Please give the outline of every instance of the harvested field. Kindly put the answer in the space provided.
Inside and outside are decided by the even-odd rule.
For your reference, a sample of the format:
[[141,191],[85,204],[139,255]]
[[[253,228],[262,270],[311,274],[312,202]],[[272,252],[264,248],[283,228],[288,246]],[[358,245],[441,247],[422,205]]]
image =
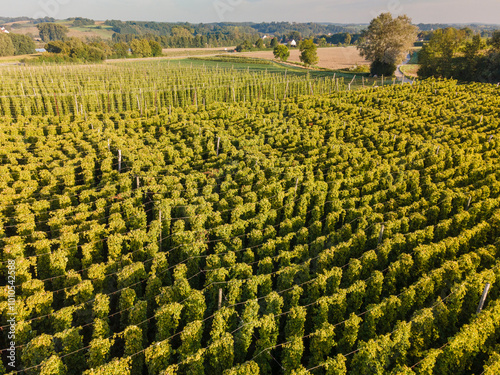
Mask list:
[[[369,65],[370,62],[361,57],[357,49],[353,45],[348,47],[338,47],[318,48],[318,53],[319,61],[317,66],[330,69],[343,69],[351,67],[355,65]],[[273,51],[244,52],[237,54],[242,56],[269,59],[274,59]],[[300,62],[299,56],[301,52],[297,49],[291,49],[288,61],[293,62]]]

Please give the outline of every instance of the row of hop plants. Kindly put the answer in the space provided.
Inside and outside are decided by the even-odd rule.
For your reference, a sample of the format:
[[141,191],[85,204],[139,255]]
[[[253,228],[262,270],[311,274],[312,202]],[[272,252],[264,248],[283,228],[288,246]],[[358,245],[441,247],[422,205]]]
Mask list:
[[[463,331],[477,324],[471,317],[486,279],[494,283],[497,249],[493,241],[498,234],[498,172],[489,162],[495,158],[496,143],[475,137],[460,154],[452,145],[457,124],[451,125],[447,138],[428,139],[424,130],[407,135],[404,127],[394,140],[395,117],[366,116],[363,132],[356,125],[362,111],[343,106],[345,98],[305,98],[280,104],[217,104],[205,109],[176,109],[146,118],[101,115],[102,127],[75,126],[75,143],[85,151],[98,150],[107,155],[107,137],[116,148],[106,157],[112,160],[118,147],[122,150],[131,172],[118,173],[114,167],[109,172],[111,179],[88,188],[92,193],[69,197],[71,190],[62,190],[56,206],[33,202],[34,197],[17,197],[16,207],[2,214],[23,233],[3,232],[4,260],[18,257],[21,297],[19,328],[22,367],[38,366],[43,357],[45,371],[102,373],[117,370],[134,373],[170,371],[208,373],[248,371],[297,373],[311,367],[363,373],[369,363],[382,372],[411,366],[450,338],[460,340]],[[425,324],[430,324],[440,333],[421,342]],[[465,291],[462,299],[439,302],[457,288]],[[7,165],[7,186],[12,185],[20,170]],[[468,363],[476,367],[484,363],[469,350]],[[429,314],[428,304],[436,304],[429,319],[420,323],[416,316]],[[388,95],[409,91],[409,87],[388,89]],[[94,137],[92,149],[77,139]],[[495,316],[495,304],[487,305],[488,317]],[[48,224],[36,223],[45,215],[51,215]],[[370,340],[381,350],[371,355]],[[136,174],[141,174],[141,187],[136,188]],[[71,144],[60,146],[72,155]],[[381,96],[381,90],[362,94]],[[219,288],[224,297],[219,308]],[[215,145],[220,135],[219,156]],[[38,373],[40,366],[26,371]],[[33,135],[43,140],[44,132]]]

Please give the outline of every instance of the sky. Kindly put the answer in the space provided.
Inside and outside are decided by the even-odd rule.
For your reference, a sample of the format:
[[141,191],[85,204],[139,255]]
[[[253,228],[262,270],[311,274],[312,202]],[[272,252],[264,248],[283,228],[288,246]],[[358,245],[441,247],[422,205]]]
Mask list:
[[0,16],[14,17],[23,16],[38,18],[47,16],[59,19],[74,17],[84,17],[96,20],[116,19],[125,20],[204,23],[217,22],[270,22],[274,21],[303,22],[362,23],[367,23],[379,14],[388,11],[395,15],[406,14],[416,23],[483,23],[500,24],[500,0],[335,0],[128,0],[0,0]]

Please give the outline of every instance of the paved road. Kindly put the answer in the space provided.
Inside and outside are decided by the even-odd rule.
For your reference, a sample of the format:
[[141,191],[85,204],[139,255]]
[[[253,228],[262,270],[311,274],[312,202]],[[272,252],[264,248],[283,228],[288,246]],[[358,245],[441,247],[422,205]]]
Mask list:
[[403,62],[402,64],[398,65],[395,74],[396,78],[403,81],[403,83],[411,83],[412,81],[404,76],[403,72],[400,69],[401,66],[407,64],[410,60],[411,57],[409,53],[406,58]]

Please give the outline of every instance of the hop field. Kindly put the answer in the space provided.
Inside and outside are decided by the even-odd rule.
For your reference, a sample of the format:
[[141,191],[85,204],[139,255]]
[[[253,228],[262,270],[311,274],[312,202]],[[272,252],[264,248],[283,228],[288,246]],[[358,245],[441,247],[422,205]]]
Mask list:
[[[9,70],[2,82],[0,137],[0,210],[1,278],[8,285],[8,265],[15,261],[16,369],[9,367],[7,334],[0,339],[4,373],[47,374],[385,374],[498,374],[500,367],[500,310],[499,287],[500,182],[499,87],[481,84],[459,85],[453,81],[429,81],[346,92],[344,81],[245,71],[232,72],[204,67],[157,67],[131,69],[72,67],[67,70],[49,67],[41,75],[29,70]],[[9,331],[9,288],[2,288],[2,331]],[[481,312],[477,309],[486,283],[491,285]],[[178,90],[181,81],[190,88]]]

